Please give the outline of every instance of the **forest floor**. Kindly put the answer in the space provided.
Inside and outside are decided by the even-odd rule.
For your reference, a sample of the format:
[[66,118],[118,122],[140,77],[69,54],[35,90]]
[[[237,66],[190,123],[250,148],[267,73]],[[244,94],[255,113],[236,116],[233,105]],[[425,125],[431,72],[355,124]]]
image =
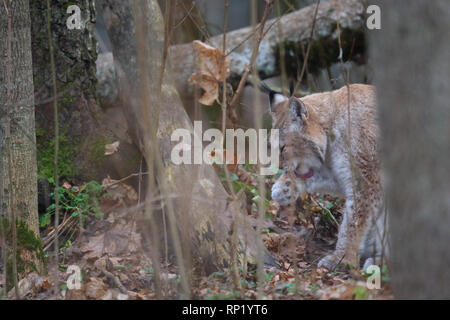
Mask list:
[[[191,298],[196,299],[293,299],[392,299],[389,276],[383,266],[380,289],[368,289],[366,285],[367,276],[359,270],[343,267],[330,271],[317,267],[318,259],[331,252],[336,241],[337,223],[341,218],[344,200],[315,194],[302,196],[295,208],[280,208],[271,200],[268,206],[263,235],[264,245],[277,263],[273,266],[266,265],[264,283],[258,291],[255,265],[249,265],[247,270],[240,269],[241,289],[236,291],[231,270],[227,269],[206,276],[194,271],[192,277]],[[60,244],[66,243],[61,250],[59,267],[49,262],[48,276],[41,277],[33,273],[19,283],[24,299],[131,299],[135,300],[156,299],[154,273],[149,254],[143,248],[143,234],[139,229],[142,210],[129,210],[136,207],[138,196],[132,186],[105,178],[106,193],[99,202],[99,211],[104,217],[88,219],[82,228],[73,215],[65,215],[62,224]],[[162,263],[162,290],[165,299],[183,298],[178,268],[169,256]],[[81,280],[79,289],[69,289],[74,277],[73,266],[80,270]],[[47,240],[54,230],[50,226],[43,232],[44,245],[51,249],[51,241]],[[250,216],[254,207],[250,201],[248,210]],[[13,289],[7,297],[14,298]],[[267,181],[268,189],[274,181]],[[67,184],[66,188],[74,188]]]

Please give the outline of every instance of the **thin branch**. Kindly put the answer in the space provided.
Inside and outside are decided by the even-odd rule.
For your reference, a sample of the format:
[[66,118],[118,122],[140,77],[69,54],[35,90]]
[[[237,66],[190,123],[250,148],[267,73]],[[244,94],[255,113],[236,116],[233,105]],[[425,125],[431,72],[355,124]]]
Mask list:
[[[239,272],[237,264],[238,231],[238,219],[236,211],[235,213],[233,224],[233,231],[231,243],[231,260],[233,280],[234,285],[235,289],[242,294],[242,286],[240,280]],[[226,74],[226,62],[226,40],[228,24],[228,16],[229,12],[230,0],[225,1],[223,30],[222,55],[222,75]],[[225,76],[224,76],[223,87],[222,91],[223,95],[222,100],[222,132],[225,133],[226,128],[227,106],[227,82]],[[224,167],[227,185],[231,192],[234,200],[236,200],[236,195],[233,188],[230,177],[229,171],[227,165],[227,157],[225,154],[225,160]],[[223,140],[222,143],[223,146]]]
[[108,278],[113,281],[114,285],[115,284],[122,294],[128,294],[128,290],[125,288],[121,282],[118,277],[117,277],[113,274],[105,269],[105,268],[96,266],[98,267],[96,268],[98,269]]
[[[151,107],[149,90],[150,86],[150,82],[148,69],[149,65],[148,58],[148,44],[146,34],[148,31],[147,19],[148,13],[148,8],[146,4],[142,9],[136,1],[133,6],[133,16],[136,22],[137,60],[138,66],[146,72],[141,72],[139,81],[140,85],[139,91],[140,105],[144,119],[148,122],[150,128],[144,125],[143,132],[144,140],[150,138],[151,145],[153,146],[155,140],[151,133],[156,131],[151,127],[158,123],[159,116],[155,119],[150,117],[149,108]],[[153,208],[144,201],[144,213],[149,222],[152,238],[151,258],[154,270],[155,290],[158,299],[162,299],[162,289],[161,277],[159,247],[159,239],[156,233],[156,225],[153,214]],[[153,151],[145,144],[142,151],[143,152],[149,169],[149,173],[147,178],[148,184],[146,198],[149,198],[150,193],[154,188],[153,157]]]
[[238,103],[241,94],[246,83],[251,70],[252,70],[259,52],[259,47],[264,35],[264,27],[274,3],[274,0],[266,0],[266,6],[264,12],[263,17],[259,26],[258,31],[257,37],[255,41],[249,65],[245,69],[244,73],[242,76],[237,89],[230,104],[230,109],[234,109]]
[[137,176],[141,177],[143,175],[147,175],[150,173],[148,172],[139,172],[137,173],[133,173],[127,176],[126,177],[119,180],[117,180],[111,183],[107,184],[102,187],[107,188],[109,187],[123,182],[133,177]]
[[[307,50],[305,55],[302,67],[301,72],[295,84],[293,92],[297,92],[299,88],[305,72],[307,63],[309,56],[312,43],[315,29],[318,11],[319,6],[320,4],[320,0],[317,0],[317,2],[314,14],[311,30],[310,37],[309,37]],[[293,96],[289,98],[293,100]]]
[[[59,142],[59,132],[58,109],[57,93],[56,72],[55,67],[54,54],[53,39],[51,29],[51,11],[50,0],[47,0],[47,31],[49,44],[50,54],[50,63],[52,76],[53,94],[54,102],[53,106],[54,112],[54,133],[55,137],[54,146],[54,180],[55,186],[54,190],[55,206],[55,214],[54,227],[56,231],[54,245],[54,257],[56,265],[58,264],[59,244],[58,234],[57,234],[59,222],[59,181],[58,164]],[[55,290],[57,290],[58,286],[55,286]]]
[[182,25],[187,18],[188,18],[192,11],[195,7],[195,2],[193,2],[191,7],[180,21],[173,26],[174,29],[177,28]]
[[337,20],[338,43],[339,47],[339,59],[341,68],[341,72],[343,76],[347,90],[347,122],[348,138],[347,144],[349,155],[349,160],[350,168],[352,173],[351,177],[353,198],[355,211],[358,206],[356,194],[356,184],[354,175],[355,175],[356,166],[354,164],[354,158],[353,153],[351,149],[351,139],[352,135],[351,126],[351,110],[350,103],[351,97],[349,81],[348,71],[346,72],[343,59],[343,51],[342,46],[340,24]]
[[329,209],[324,206],[319,202],[315,200],[313,196],[310,196],[310,198],[312,201],[313,202],[323,210],[326,212],[337,228],[339,228],[339,224],[335,217],[334,216]]
[[[187,13],[187,14],[196,27],[202,34],[207,42],[210,42],[210,36],[205,29],[198,25],[197,21],[196,21],[192,15],[190,10],[188,10],[182,0],[181,3],[183,7]],[[204,23],[203,23],[204,25],[206,24]]]

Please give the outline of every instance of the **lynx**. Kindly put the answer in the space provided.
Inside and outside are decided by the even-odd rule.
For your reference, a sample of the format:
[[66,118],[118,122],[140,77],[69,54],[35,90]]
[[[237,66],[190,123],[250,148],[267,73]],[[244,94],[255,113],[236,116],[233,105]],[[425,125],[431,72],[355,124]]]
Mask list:
[[378,130],[376,116],[375,88],[369,85],[353,84],[334,91],[308,95],[300,99],[293,96],[289,98],[278,92],[272,90],[263,84],[262,89],[269,93],[273,127],[280,130],[281,165],[284,172],[272,187],[272,198],[281,205],[287,205],[294,202],[301,194],[316,192],[338,195],[345,198],[345,207],[334,252],[322,258],[317,265],[331,269],[340,264],[348,264],[356,267],[362,264],[366,267],[380,258],[384,244],[384,232],[385,218],[380,167],[378,156]]

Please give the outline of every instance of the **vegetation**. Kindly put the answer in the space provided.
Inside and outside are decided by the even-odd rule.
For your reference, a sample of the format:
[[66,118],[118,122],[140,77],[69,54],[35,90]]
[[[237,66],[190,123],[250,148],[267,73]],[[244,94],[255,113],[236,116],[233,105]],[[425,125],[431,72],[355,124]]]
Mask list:
[[[22,276],[27,273],[32,272],[42,272],[46,266],[46,255],[43,250],[41,239],[31,230],[29,228],[26,222],[22,220],[16,220],[17,244],[17,252],[16,256],[17,266],[17,273]],[[12,254],[10,251],[6,259],[7,263],[6,267],[7,271],[6,287],[8,291],[14,286]],[[12,239],[12,225],[8,219],[2,219],[0,225],[0,230],[6,237],[6,239]],[[30,255],[35,257],[35,259],[29,259]],[[10,240],[8,242],[11,246]]]
[[[38,178],[50,179],[54,178],[54,151],[55,139],[50,137],[48,132],[41,128],[36,128],[37,152]],[[74,164],[74,160],[78,152],[76,145],[72,140],[71,142],[66,134],[62,133],[59,137],[58,169],[58,176],[62,179],[72,179],[78,174],[78,169]]]
[[[340,51],[342,48],[342,59],[345,61],[354,61],[360,64],[366,63],[367,56],[366,49],[366,37],[363,30],[355,30],[348,28],[341,28],[340,38],[341,44],[338,43],[337,36],[337,25],[334,24],[333,31],[329,34],[320,36],[312,41],[307,65],[308,71],[314,74],[321,70],[325,70],[335,63],[339,63]],[[276,45],[273,49],[277,58],[277,70],[281,69],[280,63],[284,60],[287,76],[294,79],[298,76],[297,73],[303,67],[305,54],[309,41],[298,42],[289,40],[286,40]],[[285,56],[280,56],[283,51]]]
[[[107,300],[196,299],[203,300],[266,299],[375,299],[449,297],[448,248],[448,180],[444,173],[448,167],[448,113],[444,108],[450,90],[445,90],[449,47],[445,40],[450,5],[441,0],[419,6],[389,3],[383,10],[383,29],[371,31],[365,0],[318,1],[314,0],[207,1],[208,5],[184,1],[49,0],[45,1],[15,0],[0,6],[0,102],[0,299],[87,299]],[[260,175],[258,165],[197,162],[209,136],[191,136],[192,121],[203,121],[202,129],[224,134],[230,129],[280,128],[281,167],[275,176]],[[185,129],[183,139],[178,145],[193,152],[194,165],[172,161],[177,129]],[[82,30],[70,29],[68,6],[80,8]],[[389,218],[390,236],[379,228],[382,221],[373,216],[380,207]],[[342,87],[337,96],[326,93],[300,97]],[[391,248],[378,243],[373,237],[392,242]],[[269,97],[257,95],[257,86],[264,88]],[[329,193],[343,193],[347,199],[322,193],[329,188]],[[283,107],[280,91],[290,100]],[[250,147],[265,148],[259,141]],[[403,54],[406,47],[416,55]],[[418,177],[411,184],[411,173]]]
[[[102,218],[103,214],[99,209],[99,204],[101,199],[104,194],[104,189],[97,181],[92,181],[86,184],[85,184],[78,188],[74,188],[64,185],[58,189],[59,195],[60,211],[73,217],[79,219],[80,226],[84,224],[88,217]],[[39,216],[40,226],[45,227],[51,223],[51,218],[55,212],[55,204],[53,203],[47,208],[46,212]],[[55,195],[53,191],[50,195],[53,200],[54,200]],[[53,183],[52,179],[48,180]]]

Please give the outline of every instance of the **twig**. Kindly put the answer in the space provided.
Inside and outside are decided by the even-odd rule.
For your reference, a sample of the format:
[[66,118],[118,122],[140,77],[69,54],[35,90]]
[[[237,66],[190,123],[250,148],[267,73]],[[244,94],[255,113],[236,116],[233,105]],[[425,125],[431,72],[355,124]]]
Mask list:
[[[225,76],[226,72],[225,67],[226,55],[226,41],[228,22],[228,16],[229,12],[230,0],[225,1],[223,30],[222,57],[222,74],[224,77],[223,81],[223,85],[222,110],[222,132],[225,133],[226,127],[227,103],[227,82]],[[243,290],[240,280],[239,270],[237,265],[238,235],[238,214],[237,209],[234,213],[234,220],[232,226],[233,232],[231,242],[231,259],[232,271],[234,287],[242,296]],[[237,200],[237,195],[236,195],[231,182],[229,172],[227,165],[227,156],[225,156],[225,160],[224,167],[226,179],[228,186],[233,197],[233,200]]]
[[148,172],[141,172],[137,173],[133,173],[126,177],[108,184],[102,186],[105,188],[107,188],[109,187],[123,182],[133,177],[137,176],[141,177],[143,175],[147,175],[150,173]]
[[[222,99],[221,105],[222,109],[222,133],[225,134],[226,129],[227,107],[227,82],[225,76],[226,72],[225,68],[226,55],[225,57],[226,49],[226,43],[228,15],[230,2],[229,0],[226,0],[225,4],[224,17],[223,35],[222,46],[222,74],[224,78],[223,80]],[[236,199],[236,195],[233,188],[230,178],[229,171],[227,165],[227,155],[225,154],[224,168],[227,186],[228,186],[229,190],[232,195],[233,199]]]
[[[259,29],[259,25],[240,42],[234,47],[226,53],[226,56],[228,56],[233,52],[236,50],[246,42],[253,36],[255,35],[256,31],[260,30]],[[280,16],[267,27],[263,34],[263,38],[262,36],[263,39],[266,35],[274,25],[280,21],[281,17],[282,16]],[[289,10],[284,13],[285,14],[289,13]]]
[[120,291],[120,292],[124,294],[128,294],[128,290],[124,287],[120,280],[115,275],[108,271],[104,268],[100,267],[97,267],[106,277],[113,281],[113,282],[117,287]]
[[331,219],[335,224],[337,228],[339,228],[339,224],[336,219],[333,215],[329,209],[324,206],[319,202],[315,200],[313,196],[310,196],[311,200],[317,205],[319,206],[324,210],[325,210]]
[[195,7],[195,2],[193,2],[191,7],[181,20],[173,26],[173,29],[177,28],[182,24],[183,24],[186,19],[187,18],[188,18],[192,11]]
[[[59,250],[58,235],[57,236],[59,221],[59,185],[58,164],[59,142],[59,126],[58,115],[57,92],[56,73],[55,66],[54,53],[53,40],[51,30],[51,11],[50,0],[47,0],[47,30],[50,53],[50,62],[52,78],[53,91],[54,105],[53,103],[54,113],[54,132],[55,136],[54,147],[54,180],[55,186],[54,190],[55,198],[55,217],[54,224],[56,232],[55,239],[54,251],[54,255],[55,263],[58,264],[58,254]],[[55,286],[56,289],[58,286]]]
[[210,37],[206,30],[205,30],[199,26],[197,22],[193,17],[191,13],[191,11],[188,11],[183,2],[182,0],[181,3],[183,7],[187,13],[189,17],[194,24],[197,28],[202,34],[207,42],[210,42]]
[[139,172],[138,177],[139,175],[138,182],[138,204],[140,204],[141,198],[142,179],[142,174],[143,176],[142,169],[143,156],[141,155],[140,165]]
[[53,229],[43,240],[42,238],[43,248],[44,252],[48,251],[49,249],[52,245],[57,237],[59,238],[66,230],[69,230],[74,227],[77,223],[77,221],[71,216],[65,220],[58,226],[58,230]]
[[[313,38],[316,23],[319,5],[320,5],[320,0],[317,0],[317,2],[314,14],[311,30],[310,36],[308,41],[308,45],[306,53],[304,59],[301,72],[296,82],[293,92],[297,92],[299,88],[305,72],[307,63],[309,56]],[[293,96],[289,98],[293,100]]]
[[266,5],[262,20],[259,26],[257,37],[255,41],[249,65],[245,69],[244,73],[242,76],[237,89],[230,104],[230,108],[233,109],[235,108],[239,100],[240,96],[247,81],[249,74],[252,69],[258,55],[259,51],[259,47],[264,35],[264,27],[270,12],[274,4],[274,0],[266,0]]
[[341,67],[341,72],[343,76],[347,90],[347,122],[348,138],[347,144],[349,155],[350,168],[352,173],[351,177],[353,198],[355,211],[358,206],[357,202],[355,182],[355,176],[354,178],[355,172],[354,157],[351,148],[351,139],[352,135],[351,126],[351,114],[350,101],[351,97],[349,81],[348,76],[348,72],[345,72],[343,57],[343,52],[341,38],[340,24],[338,19],[337,24],[338,39],[339,51],[339,59]]
[[[148,43],[146,35],[148,31],[148,22],[146,18],[148,15],[148,5],[142,7],[136,2],[132,4],[136,26],[137,56],[137,63],[141,69],[146,71],[140,73],[139,82],[140,86],[139,90],[140,106],[143,116],[148,125],[141,128],[143,132],[143,140],[150,140],[152,146],[156,145],[155,133],[156,133],[159,120],[159,105],[154,106],[156,116],[150,117],[149,107],[152,105],[149,90],[151,87],[151,82],[149,78]],[[156,224],[152,208],[145,200],[144,204],[145,208],[144,213],[149,222],[152,238],[151,258],[153,262],[155,277],[155,291],[158,299],[162,299],[162,290],[159,248],[159,239],[156,234]],[[144,145],[142,152],[145,153],[145,157],[149,171],[147,179],[148,183],[146,197],[146,199],[155,188],[153,166],[154,157],[153,150],[148,145]],[[158,75],[158,82],[161,78],[161,75]],[[159,98],[161,93],[156,92]],[[164,29],[166,33],[167,29],[165,25]]]

